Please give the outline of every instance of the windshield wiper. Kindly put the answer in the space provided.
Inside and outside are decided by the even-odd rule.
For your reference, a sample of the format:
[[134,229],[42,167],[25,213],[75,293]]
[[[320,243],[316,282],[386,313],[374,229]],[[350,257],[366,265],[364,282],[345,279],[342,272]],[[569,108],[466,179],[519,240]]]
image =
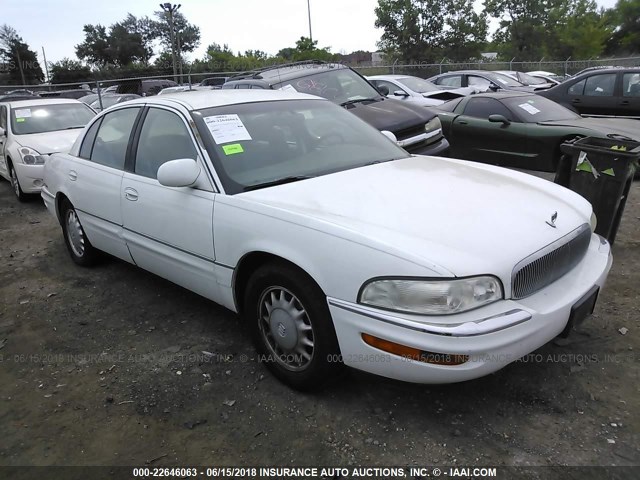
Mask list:
[[340,105],[344,107],[345,106],[351,105],[368,101],[373,101],[371,102],[378,101],[378,99],[376,98],[365,98],[361,99],[355,99],[346,101],[341,103]]
[[245,192],[255,190],[263,188],[285,184],[307,179],[315,178],[311,176],[305,176],[299,175],[301,176],[290,176],[267,182],[247,186],[242,190]]

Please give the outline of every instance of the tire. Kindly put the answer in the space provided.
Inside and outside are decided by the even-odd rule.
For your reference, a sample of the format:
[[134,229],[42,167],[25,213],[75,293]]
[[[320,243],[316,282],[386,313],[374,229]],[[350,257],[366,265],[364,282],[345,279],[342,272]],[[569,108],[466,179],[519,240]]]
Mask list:
[[244,319],[250,331],[260,359],[279,380],[295,389],[303,391],[318,390],[343,370],[337,338],[324,293],[312,279],[295,267],[282,263],[269,263],[259,268],[249,279],[244,300]]
[[73,261],[78,265],[87,267],[96,264],[99,257],[99,252],[91,244],[86,235],[73,206],[68,200],[64,200],[61,208],[62,216],[61,220],[64,238],[66,246]]
[[9,170],[10,181],[13,191],[17,198],[21,202],[26,202],[29,197],[22,190],[18,179],[17,174],[11,162],[6,162]]

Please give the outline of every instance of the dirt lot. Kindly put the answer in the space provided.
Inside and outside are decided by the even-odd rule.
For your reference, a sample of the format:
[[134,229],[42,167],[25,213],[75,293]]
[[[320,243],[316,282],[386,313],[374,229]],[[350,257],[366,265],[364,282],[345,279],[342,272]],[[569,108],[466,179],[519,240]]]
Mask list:
[[593,318],[564,345],[549,344],[528,358],[484,379],[457,385],[433,386],[405,384],[354,372],[324,392],[313,395],[296,393],[278,383],[257,361],[235,315],[183,289],[123,262],[109,259],[95,269],[83,269],[72,263],[65,249],[59,227],[38,199],[21,205],[13,197],[8,182],[0,181],[0,423],[0,465],[258,465],[640,465],[640,182],[635,182],[614,251],[614,266]]

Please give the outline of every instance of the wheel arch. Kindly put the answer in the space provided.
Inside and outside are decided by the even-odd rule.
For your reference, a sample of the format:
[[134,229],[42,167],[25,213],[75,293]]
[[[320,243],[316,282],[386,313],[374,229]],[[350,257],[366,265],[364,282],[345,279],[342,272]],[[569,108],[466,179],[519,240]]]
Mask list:
[[62,218],[61,214],[62,210],[62,205],[64,201],[71,203],[67,196],[63,193],[62,192],[58,192],[55,199],[55,204],[56,216],[58,220],[58,221],[62,226]]
[[320,290],[324,293],[324,291],[318,283],[306,270],[296,263],[284,257],[265,251],[252,251],[242,256],[238,262],[234,270],[232,282],[233,298],[238,314],[243,315],[243,301],[247,285],[252,273],[262,266],[270,262],[285,264],[297,270],[302,274],[306,276],[317,285]]

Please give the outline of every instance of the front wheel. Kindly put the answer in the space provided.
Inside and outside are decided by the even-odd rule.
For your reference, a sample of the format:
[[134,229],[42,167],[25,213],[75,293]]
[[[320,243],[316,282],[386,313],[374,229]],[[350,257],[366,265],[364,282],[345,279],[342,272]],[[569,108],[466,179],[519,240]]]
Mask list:
[[8,163],[10,178],[10,182],[14,192],[17,198],[20,202],[25,202],[28,198],[26,194],[22,191],[16,171],[12,164]]
[[69,201],[65,200],[62,206],[62,227],[66,246],[73,261],[77,264],[83,266],[90,266],[96,263],[99,253],[91,244],[86,235],[75,210],[73,206]]
[[299,390],[317,390],[342,370],[339,347],[324,293],[312,279],[294,267],[285,264],[273,263],[259,268],[249,280],[244,301],[244,315],[249,327],[260,358],[274,375],[289,386]]

